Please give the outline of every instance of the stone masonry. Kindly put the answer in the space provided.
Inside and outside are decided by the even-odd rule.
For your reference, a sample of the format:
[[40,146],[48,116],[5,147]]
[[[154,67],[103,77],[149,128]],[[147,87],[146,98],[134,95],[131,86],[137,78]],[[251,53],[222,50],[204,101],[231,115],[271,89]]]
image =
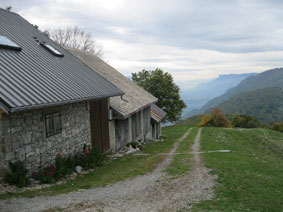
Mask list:
[[[4,168],[7,169],[9,161],[14,162],[17,160],[24,161],[26,166],[30,172],[37,170],[39,166],[45,167],[54,162],[56,155],[60,153],[67,154],[71,154],[83,147],[84,143],[90,145],[91,140],[90,123],[90,114],[87,108],[87,102],[79,103],[33,110],[24,112],[20,112],[0,117],[0,154],[0,170]],[[62,132],[46,138],[45,125],[45,115],[55,112],[61,112],[61,118]]]

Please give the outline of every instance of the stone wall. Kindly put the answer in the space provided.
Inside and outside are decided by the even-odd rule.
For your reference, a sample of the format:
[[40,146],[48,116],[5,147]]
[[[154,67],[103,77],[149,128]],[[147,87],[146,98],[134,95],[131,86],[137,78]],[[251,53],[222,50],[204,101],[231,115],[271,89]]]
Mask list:
[[[2,148],[4,169],[8,167],[8,160],[13,162],[17,160],[25,161],[25,165],[30,171],[37,170],[39,166],[44,167],[54,162],[56,155],[62,152],[64,154],[70,154],[79,149],[82,148],[85,142],[89,146],[91,141],[90,120],[90,116],[87,107],[87,102],[77,103],[60,106],[15,113],[3,116],[0,120],[1,133],[0,134],[0,143]],[[61,112],[61,119],[62,131],[59,133],[49,137],[46,137],[45,126],[45,115],[56,112]]]

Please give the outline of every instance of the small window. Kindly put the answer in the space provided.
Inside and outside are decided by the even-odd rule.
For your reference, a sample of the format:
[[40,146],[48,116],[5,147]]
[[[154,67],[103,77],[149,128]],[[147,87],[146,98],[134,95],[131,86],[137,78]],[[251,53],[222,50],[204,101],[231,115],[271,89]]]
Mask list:
[[46,137],[49,137],[56,134],[60,133],[62,131],[61,122],[61,114],[59,113],[55,113],[53,114],[49,114],[45,116],[45,123],[46,133]]
[[45,43],[46,42],[41,42],[40,45],[42,46],[47,50],[54,55],[58,57],[63,57],[64,55],[56,49],[50,45]]
[[9,39],[7,37],[0,35],[0,48],[10,49],[12,50],[21,51],[21,47],[19,46]]

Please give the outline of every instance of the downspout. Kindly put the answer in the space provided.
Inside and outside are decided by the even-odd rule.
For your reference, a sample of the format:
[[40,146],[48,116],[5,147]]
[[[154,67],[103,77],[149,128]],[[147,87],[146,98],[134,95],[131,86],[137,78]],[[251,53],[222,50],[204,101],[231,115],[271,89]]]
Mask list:
[[123,97],[124,94],[119,97],[121,97],[121,101],[122,100],[128,103],[129,102],[125,99]]

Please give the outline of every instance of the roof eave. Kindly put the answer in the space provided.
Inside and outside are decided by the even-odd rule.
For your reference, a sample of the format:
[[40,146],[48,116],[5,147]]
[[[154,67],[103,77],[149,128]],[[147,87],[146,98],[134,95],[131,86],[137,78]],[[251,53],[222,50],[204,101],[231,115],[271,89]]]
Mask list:
[[[39,109],[49,107],[62,105],[76,103],[87,101],[96,100],[98,100],[106,98],[110,98],[110,97],[123,95],[124,93],[119,92],[119,93],[108,95],[104,95],[96,97],[91,97],[76,99],[64,101],[56,102],[46,103],[48,104],[33,105],[21,107],[11,108],[9,111],[10,113],[26,111],[27,110]],[[1,107],[1,103],[0,106],[1,110],[2,109]]]
[[122,114],[122,113],[118,111],[118,109],[111,105],[110,105],[112,109],[113,109],[121,116],[123,120],[142,110],[147,107],[158,101],[158,99],[152,102],[142,106],[131,111],[126,114]]
[[6,106],[4,106],[6,105],[1,102],[0,103],[0,109],[3,111],[7,114],[9,114],[11,110],[11,109]]

